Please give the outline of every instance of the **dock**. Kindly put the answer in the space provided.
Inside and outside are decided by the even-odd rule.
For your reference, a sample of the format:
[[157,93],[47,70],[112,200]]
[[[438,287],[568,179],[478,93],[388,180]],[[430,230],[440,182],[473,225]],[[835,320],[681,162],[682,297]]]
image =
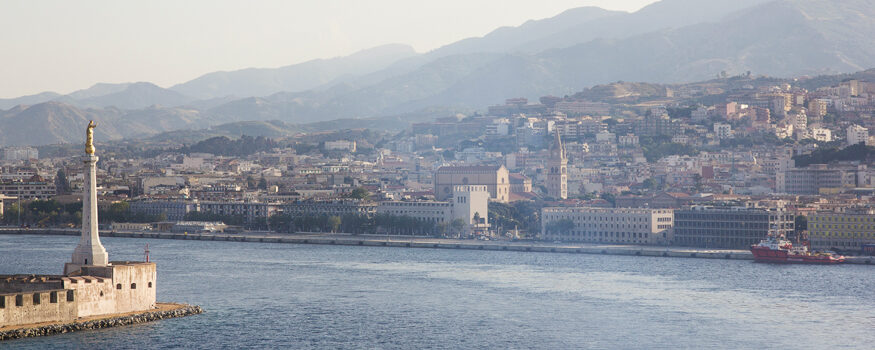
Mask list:
[[[254,232],[237,234],[225,233],[181,233],[146,231],[101,231],[101,237],[138,238],[263,243],[335,245],[410,248],[480,250],[550,253],[619,255],[682,258],[718,259],[729,260],[753,260],[752,254],[746,250],[712,249],[687,247],[595,244],[565,242],[547,243],[549,242],[493,240],[488,241],[451,239],[416,236],[357,235],[322,233],[290,233]],[[78,235],[79,231],[75,229],[8,229],[0,228],[0,234],[71,235]],[[871,265],[875,264],[875,256],[852,256],[847,258],[846,263]]]

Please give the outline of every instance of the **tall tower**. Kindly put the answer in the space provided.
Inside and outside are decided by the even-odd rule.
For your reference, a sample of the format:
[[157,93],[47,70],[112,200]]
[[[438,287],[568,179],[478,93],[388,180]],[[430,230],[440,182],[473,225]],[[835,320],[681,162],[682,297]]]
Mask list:
[[91,120],[86,130],[86,153],[82,158],[85,168],[83,199],[82,224],[80,240],[72,255],[72,262],[65,265],[64,273],[69,274],[78,270],[83,266],[105,266],[109,265],[107,252],[100,242],[98,228],[98,220],[96,186],[96,164],[99,158],[94,154],[93,137],[93,130],[97,125]]
[[562,142],[558,127],[555,133],[555,139],[550,151],[550,158],[548,161],[548,167],[547,184],[548,196],[557,199],[567,199],[567,164],[566,149]]

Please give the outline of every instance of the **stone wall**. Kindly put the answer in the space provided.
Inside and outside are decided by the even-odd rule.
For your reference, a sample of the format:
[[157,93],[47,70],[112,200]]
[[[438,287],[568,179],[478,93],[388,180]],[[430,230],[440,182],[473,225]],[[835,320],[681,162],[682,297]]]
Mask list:
[[154,310],[156,303],[156,281],[157,277],[156,264],[149,262],[114,262],[109,266],[84,266],[75,276],[38,276],[24,275],[8,276],[0,280],[0,327],[54,321],[69,321],[84,317]]
[[76,319],[77,312],[75,296],[67,291],[60,290],[47,290],[36,292],[0,294],[0,327],[19,324],[23,324],[47,322],[68,322]]
[[10,293],[29,292],[51,290],[64,288],[63,283],[54,276],[39,276],[17,275],[15,276],[8,276],[0,277],[0,293]]
[[[154,307],[156,300],[156,265],[151,263],[113,262],[111,266],[105,267],[83,267],[82,271],[83,277],[74,277],[64,278],[65,282],[64,288],[75,289],[79,304],[78,311],[78,317],[148,310]],[[88,276],[98,275],[103,278],[96,279]]]
[[31,337],[44,336],[83,330],[87,330],[129,325],[153,321],[170,318],[181,317],[203,313],[202,308],[198,306],[180,305],[179,307],[169,310],[155,311],[145,312],[133,315],[123,316],[80,322],[65,323],[61,322],[49,325],[34,327],[13,329],[5,331],[0,331],[0,341],[7,340]]

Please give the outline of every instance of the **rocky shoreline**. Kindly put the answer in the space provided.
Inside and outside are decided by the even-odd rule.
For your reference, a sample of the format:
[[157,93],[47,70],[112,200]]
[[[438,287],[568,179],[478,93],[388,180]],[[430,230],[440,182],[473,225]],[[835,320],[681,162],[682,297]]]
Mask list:
[[62,324],[53,324],[0,331],[0,341],[7,340],[51,335],[85,330],[89,330],[123,326],[150,322],[165,319],[189,316],[203,313],[203,309],[199,306],[193,305],[179,305],[179,307],[168,310],[152,311],[142,313],[91,320]]

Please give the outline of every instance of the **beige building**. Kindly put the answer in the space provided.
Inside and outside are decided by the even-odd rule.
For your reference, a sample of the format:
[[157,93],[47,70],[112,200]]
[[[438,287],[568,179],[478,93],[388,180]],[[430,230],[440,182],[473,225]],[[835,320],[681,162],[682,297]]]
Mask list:
[[[553,240],[598,243],[627,244],[660,245],[671,241],[673,230],[673,210],[669,209],[606,208],[584,207],[547,207],[542,209],[542,237],[546,240]],[[563,222],[569,225],[563,228]]]
[[467,226],[466,233],[482,231],[488,228],[488,203],[490,196],[485,185],[465,185],[453,187],[453,197],[447,201],[385,201],[380,203],[377,208],[377,213],[411,217],[416,219],[440,224],[441,223],[448,224],[457,219],[463,220]]
[[821,99],[813,99],[809,101],[808,108],[808,113],[813,117],[819,119],[823,118],[827,113],[827,109],[828,101]]
[[8,181],[0,182],[0,193],[6,195],[18,197],[24,200],[31,200],[35,199],[40,200],[50,199],[56,195],[56,189],[54,183],[50,181],[48,181],[37,175],[35,175],[28,179],[23,181]]
[[441,201],[445,201],[452,197],[453,190],[454,186],[465,185],[485,185],[491,199],[500,202],[507,202],[510,194],[510,190],[509,171],[502,165],[499,166],[445,166],[438,169],[435,174],[434,179],[434,192],[436,200]]
[[875,210],[871,209],[861,210],[853,210],[849,209],[845,212],[820,212],[807,216],[808,223],[809,239],[812,248],[821,250],[835,248],[843,250],[862,250],[863,244],[875,244]]

